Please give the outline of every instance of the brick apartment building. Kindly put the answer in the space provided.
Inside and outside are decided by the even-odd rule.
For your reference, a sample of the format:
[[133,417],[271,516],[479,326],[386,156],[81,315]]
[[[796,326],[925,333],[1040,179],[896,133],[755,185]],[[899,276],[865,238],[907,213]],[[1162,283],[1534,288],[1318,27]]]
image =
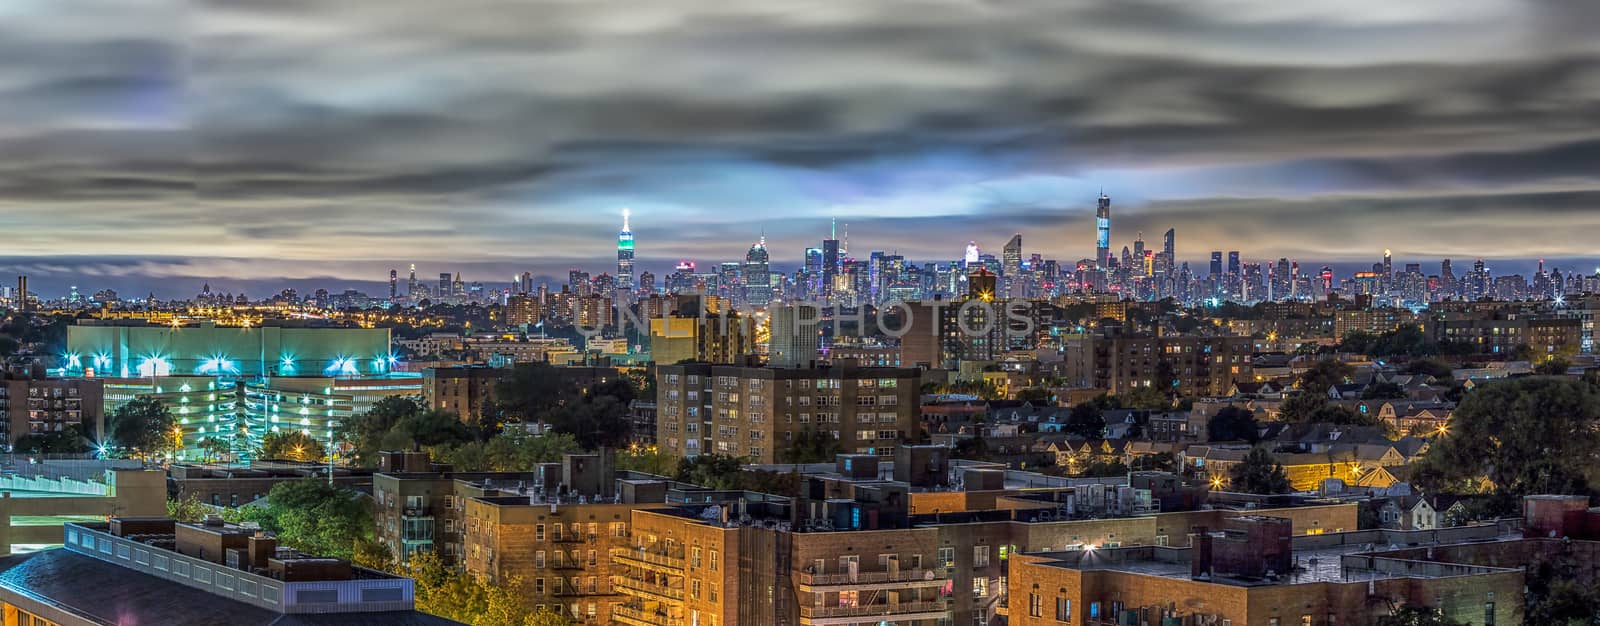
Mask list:
[[1252,381],[1252,339],[1246,337],[1159,336],[1106,333],[1068,342],[1064,355],[1067,381],[1076,386],[1106,390],[1113,394],[1125,393],[1133,389],[1170,386],[1176,381],[1175,391],[1182,396],[1226,396],[1237,382]]
[[783,447],[806,430],[830,433],[846,451],[892,457],[895,447],[916,434],[918,426],[920,370],[904,368],[861,368],[852,363],[806,368],[778,368],[723,366],[697,363],[660,366],[657,370],[657,444],[665,453],[689,457],[704,453],[745,456],[757,463],[775,463]]

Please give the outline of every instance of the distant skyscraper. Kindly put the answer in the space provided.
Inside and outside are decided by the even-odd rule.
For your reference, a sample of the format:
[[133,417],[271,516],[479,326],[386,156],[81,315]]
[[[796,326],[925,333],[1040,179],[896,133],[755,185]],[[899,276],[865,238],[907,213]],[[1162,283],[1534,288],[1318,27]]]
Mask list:
[[771,302],[773,294],[769,261],[770,257],[765,245],[764,235],[747,252],[742,271],[744,286],[744,302],[752,306],[765,306]]
[[1020,275],[1021,271],[1022,257],[1022,237],[1020,233],[1013,236],[1004,247],[1002,256],[1003,268],[1008,276],[1015,275]]
[[1209,270],[1211,277],[1216,278],[1220,277],[1223,272],[1222,251],[1212,251],[1211,256]]
[[1241,274],[1240,252],[1236,251],[1230,251],[1228,254],[1228,261],[1227,270],[1229,275],[1236,277]]
[[963,258],[963,266],[965,267],[977,264],[981,258],[981,252],[975,241],[969,241],[966,247]]
[[392,300],[398,296],[398,271],[392,268],[389,273],[389,298]]
[[617,254],[617,274],[616,281],[618,291],[625,294],[632,294],[636,288],[634,272],[634,241],[629,222],[631,211],[625,208],[623,212],[623,226],[618,235]]
[[1144,275],[1148,272],[1148,268],[1144,267],[1145,249],[1145,243],[1142,237],[1142,231],[1138,231],[1133,250],[1133,259],[1135,266],[1134,275]]
[[1096,239],[1097,243],[1096,250],[1096,261],[1097,267],[1105,267],[1110,253],[1111,200],[1103,192],[1098,199],[1096,214]]
[[1167,256],[1170,261],[1175,262],[1175,229],[1170,229],[1164,234],[1163,243],[1163,251]]
[[409,281],[408,279],[407,293],[408,297],[413,297],[417,294],[418,286],[416,275],[416,268],[413,262],[410,266]]
[[449,272],[444,272],[439,274],[438,281],[438,288],[434,295],[442,298],[451,294],[452,276]]
[[837,224],[835,220],[829,238],[822,241],[822,258],[821,283],[818,290],[824,295],[831,294],[835,277],[838,273],[840,260],[840,249],[837,237]]

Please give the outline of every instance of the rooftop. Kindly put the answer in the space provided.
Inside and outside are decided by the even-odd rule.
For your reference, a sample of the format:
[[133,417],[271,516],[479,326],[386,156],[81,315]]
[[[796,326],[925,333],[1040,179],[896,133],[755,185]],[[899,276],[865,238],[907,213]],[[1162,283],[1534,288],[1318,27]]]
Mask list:
[[[1374,551],[1389,548],[1388,543],[1360,541],[1369,536],[1382,536],[1382,531],[1360,531],[1345,534],[1352,542],[1327,545],[1330,541],[1338,541],[1339,534],[1295,538],[1294,571],[1268,578],[1240,577],[1220,574],[1198,580],[1214,584],[1249,587],[1334,582],[1359,582],[1400,578],[1436,578],[1516,571],[1512,569],[1460,564],[1429,560],[1406,560],[1380,556]],[[1193,551],[1189,548],[1135,546],[1123,548],[1095,548],[1038,554],[1049,560],[1043,565],[1083,571],[1111,571],[1182,580],[1193,580],[1190,558]],[[1494,526],[1483,526],[1481,532],[1495,541],[1520,540],[1520,536],[1499,536]]]
[[412,611],[390,611],[352,614],[286,614],[217,596],[195,588],[136,571],[64,548],[0,558],[0,595],[22,597],[12,603],[31,601],[51,606],[102,624],[158,623],[170,626],[204,626],[224,624],[243,626],[444,626],[458,623]]

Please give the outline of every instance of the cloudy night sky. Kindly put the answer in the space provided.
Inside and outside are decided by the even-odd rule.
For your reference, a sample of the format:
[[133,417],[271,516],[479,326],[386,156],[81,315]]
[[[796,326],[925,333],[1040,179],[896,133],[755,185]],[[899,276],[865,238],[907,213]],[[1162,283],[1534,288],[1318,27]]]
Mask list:
[[1305,265],[1370,263],[1392,247],[1397,264],[1489,258],[1496,272],[1531,272],[1530,258],[1593,272],[1600,255],[1600,3],[1580,0],[1110,1],[667,0],[636,2],[527,0],[4,0],[0,19],[0,274],[30,273],[40,294],[57,298],[71,285],[188,297],[202,281],[255,296],[289,285],[369,288],[414,261],[423,280],[445,270],[497,285],[523,270],[561,277],[569,267],[612,273],[621,209],[631,207],[641,266],[662,276],[677,258],[713,263],[738,258],[764,231],[776,266],[791,269],[836,219],[848,225],[852,254],[891,249],[917,261],[957,259],[969,238],[995,253],[1014,232],[1024,234],[1025,251],[1069,263],[1093,254],[1093,199],[1103,188],[1114,200],[1113,248],[1176,227],[1180,258],[1201,265],[1211,249],[1240,250],[1248,262],[1290,256]]

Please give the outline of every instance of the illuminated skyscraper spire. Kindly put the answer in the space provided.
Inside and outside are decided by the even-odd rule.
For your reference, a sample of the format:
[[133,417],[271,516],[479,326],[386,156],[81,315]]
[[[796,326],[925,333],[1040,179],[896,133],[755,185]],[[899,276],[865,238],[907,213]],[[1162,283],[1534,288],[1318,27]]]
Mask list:
[[631,209],[623,208],[623,226],[618,236],[617,253],[617,278],[616,283],[618,291],[624,294],[631,294],[635,289],[634,264],[634,241],[630,225]]
[[1110,236],[1110,221],[1111,217],[1110,198],[1102,192],[1098,199],[1096,214],[1097,243],[1096,252],[1096,266],[1105,268],[1110,250],[1109,244]]

